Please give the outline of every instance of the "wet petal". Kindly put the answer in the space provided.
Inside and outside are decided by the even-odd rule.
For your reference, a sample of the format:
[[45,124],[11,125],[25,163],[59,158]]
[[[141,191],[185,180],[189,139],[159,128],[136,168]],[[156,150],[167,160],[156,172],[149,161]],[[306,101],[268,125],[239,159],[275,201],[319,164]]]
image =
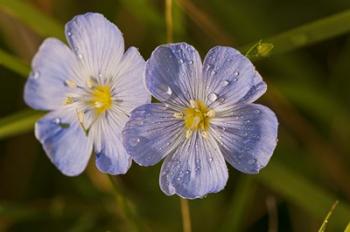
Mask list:
[[182,197],[191,199],[203,197],[209,193],[213,193],[221,191],[225,187],[228,177],[228,173],[224,158],[221,153],[217,144],[212,137],[204,138],[198,133],[194,133],[190,139],[186,139],[182,145],[178,147],[174,153],[166,158],[161,168],[160,181],[160,185],[163,192],[168,195],[176,194]]
[[173,111],[161,104],[146,104],[135,109],[131,114],[131,116],[123,131],[123,142],[126,149],[135,162],[141,165],[146,166],[154,165],[167,155],[183,141],[183,121],[176,119],[173,115]]
[[254,65],[250,61],[250,60],[234,49],[230,47],[217,46],[211,49],[204,60],[203,71],[206,93],[206,101],[209,106],[219,111],[224,110],[238,104],[249,103],[254,101],[264,94],[267,88],[260,75],[255,69]]
[[98,13],[87,13],[85,14],[76,16],[69,22],[65,25],[65,31],[68,42],[76,55],[86,67],[89,71],[90,75],[98,79],[102,82],[108,78],[115,75],[118,70],[116,68],[124,52],[124,41],[121,33],[117,26],[110,22],[102,15]]
[[125,174],[131,166],[131,157],[127,153],[122,143],[121,130],[120,121],[124,121],[125,124],[126,118],[122,119],[118,118],[119,116],[110,112],[105,114],[105,117],[101,118],[98,122],[97,121],[90,132],[92,137],[94,137],[95,141],[96,163],[97,168],[102,172],[112,174],[110,175]]
[[77,59],[73,52],[64,44],[58,40],[53,38],[49,38],[44,41],[40,47],[32,62],[32,72],[25,85],[24,94],[25,103],[35,109],[46,110],[53,110],[63,106],[66,93],[70,90],[65,81],[73,81],[77,83],[81,83],[81,70]]
[[185,43],[178,43],[174,44],[161,45],[154,50],[146,65],[146,84],[152,95],[158,99],[159,101],[172,103],[176,105],[188,105],[190,99],[197,99],[202,81],[201,73],[202,65],[200,57],[197,51],[191,46]]
[[256,104],[246,104],[232,111],[232,114],[221,118],[217,118],[213,119],[211,133],[215,134],[217,140],[220,145],[220,148],[227,162],[228,162],[234,167],[244,173],[258,173],[262,168],[266,166],[270,159],[276,146],[277,140],[278,121],[274,113],[268,108],[264,106]]
[[35,134],[37,139],[41,142],[46,153],[54,165],[64,174],[70,176],[75,176],[80,174],[85,169],[92,151],[92,144],[80,126],[73,111],[67,110],[60,110],[49,113],[35,124]]

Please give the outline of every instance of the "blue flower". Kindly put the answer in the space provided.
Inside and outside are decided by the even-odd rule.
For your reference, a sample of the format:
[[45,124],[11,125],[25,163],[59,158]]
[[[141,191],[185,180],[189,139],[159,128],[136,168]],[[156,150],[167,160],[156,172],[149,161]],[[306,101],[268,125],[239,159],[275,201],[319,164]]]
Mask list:
[[24,96],[25,102],[34,109],[51,111],[35,124],[35,136],[41,142],[46,153],[55,166],[65,175],[72,176],[79,174],[85,169],[93,149],[96,154],[96,165],[100,171],[112,174],[119,174],[126,173],[131,164],[131,159],[124,148],[121,139],[121,132],[129,116],[131,110],[140,105],[150,102],[150,97],[144,85],[145,62],[136,48],[132,47],[124,52],[124,41],[120,30],[102,15],[97,13],[89,13],[82,15],[78,15],[65,25],[65,32],[69,47],[55,38],[49,38],[44,41],[32,62],[32,72],[25,85]]
[[145,166],[154,165],[165,157],[160,176],[160,186],[163,192],[168,195],[176,194],[182,197],[191,199],[202,197],[209,193],[218,192],[225,187],[228,177],[228,172],[225,160],[239,171],[250,174],[257,173],[266,166],[276,146],[278,122],[274,113],[266,107],[261,105],[252,103],[266,91],[267,86],[253,65],[248,59],[233,48],[218,46],[211,49],[202,63],[198,52],[191,46],[185,43],[162,45],[155,49],[146,65],[146,85],[149,90],[161,103],[147,104],[139,107],[132,111],[130,118],[123,131],[123,142],[126,149],[136,163]]

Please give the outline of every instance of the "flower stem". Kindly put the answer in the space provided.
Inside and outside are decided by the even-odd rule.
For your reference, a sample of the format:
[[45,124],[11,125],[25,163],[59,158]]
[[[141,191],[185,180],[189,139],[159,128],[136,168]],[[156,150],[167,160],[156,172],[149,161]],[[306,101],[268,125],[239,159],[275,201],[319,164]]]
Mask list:
[[173,24],[172,7],[172,0],[165,0],[165,18],[166,22],[167,38],[167,42],[170,43],[173,41]]
[[183,228],[183,232],[191,232],[191,223],[190,212],[188,200],[181,198],[180,199],[181,210],[182,216]]

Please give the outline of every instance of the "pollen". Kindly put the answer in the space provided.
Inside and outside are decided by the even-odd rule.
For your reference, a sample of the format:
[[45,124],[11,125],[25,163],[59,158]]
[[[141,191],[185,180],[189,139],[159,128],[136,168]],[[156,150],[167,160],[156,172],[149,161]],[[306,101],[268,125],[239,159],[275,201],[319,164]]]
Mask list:
[[112,96],[110,86],[106,85],[98,85],[92,89],[91,100],[90,98],[89,104],[90,104],[92,108],[94,108],[97,114],[100,114],[111,108],[112,104]]
[[214,110],[208,108],[201,100],[191,100],[190,103],[190,107],[186,108],[183,112],[183,117],[185,128],[189,131],[201,130],[203,132],[202,133],[207,131],[209,127],[211,118],[215,116],[215,111],[212,111]]

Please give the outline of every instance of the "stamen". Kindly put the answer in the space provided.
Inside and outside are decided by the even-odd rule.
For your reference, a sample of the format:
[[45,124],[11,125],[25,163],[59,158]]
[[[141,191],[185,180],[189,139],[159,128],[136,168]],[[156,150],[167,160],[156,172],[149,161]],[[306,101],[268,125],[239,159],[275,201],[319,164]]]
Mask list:
[[187,130],[186,133],[185,138],[186,136],[186,139],[190,138],[190,136],[191,136],[193,131],[191,130]]
[[191,107],[194,108],[198,108],[198,105],[196,101],[191,99],[190,102]]
[[207,131],[202,131],[201,136],[202,134],[203,138],[207,139],[208,138],[208,134]]
[[86,82],[87,82],[87,87],[91,89],[94,85],[94,81],[90,78],[88,78]]
[[84,115],[83,111],[77,111],[77,114],[79,122],[83,125],[84,121]]
[[184,113],[182,112],[176,112],[172,115],[176,118],[179,119],[183,119],[184,115]]
[[71,104],[75,102],[75,99],[73,97],[69,96],[65,98],[64,103],[66,105],[67,105]]
[[71,80],[66,80],[65,83],[68,87],[72,88],[76,88],[77,87],[77,83],[75,81]]
[[212,110],[209,110],[206,114],[206,116],[211,118],[214,117],[215,117],[215,111],[211,109]]

